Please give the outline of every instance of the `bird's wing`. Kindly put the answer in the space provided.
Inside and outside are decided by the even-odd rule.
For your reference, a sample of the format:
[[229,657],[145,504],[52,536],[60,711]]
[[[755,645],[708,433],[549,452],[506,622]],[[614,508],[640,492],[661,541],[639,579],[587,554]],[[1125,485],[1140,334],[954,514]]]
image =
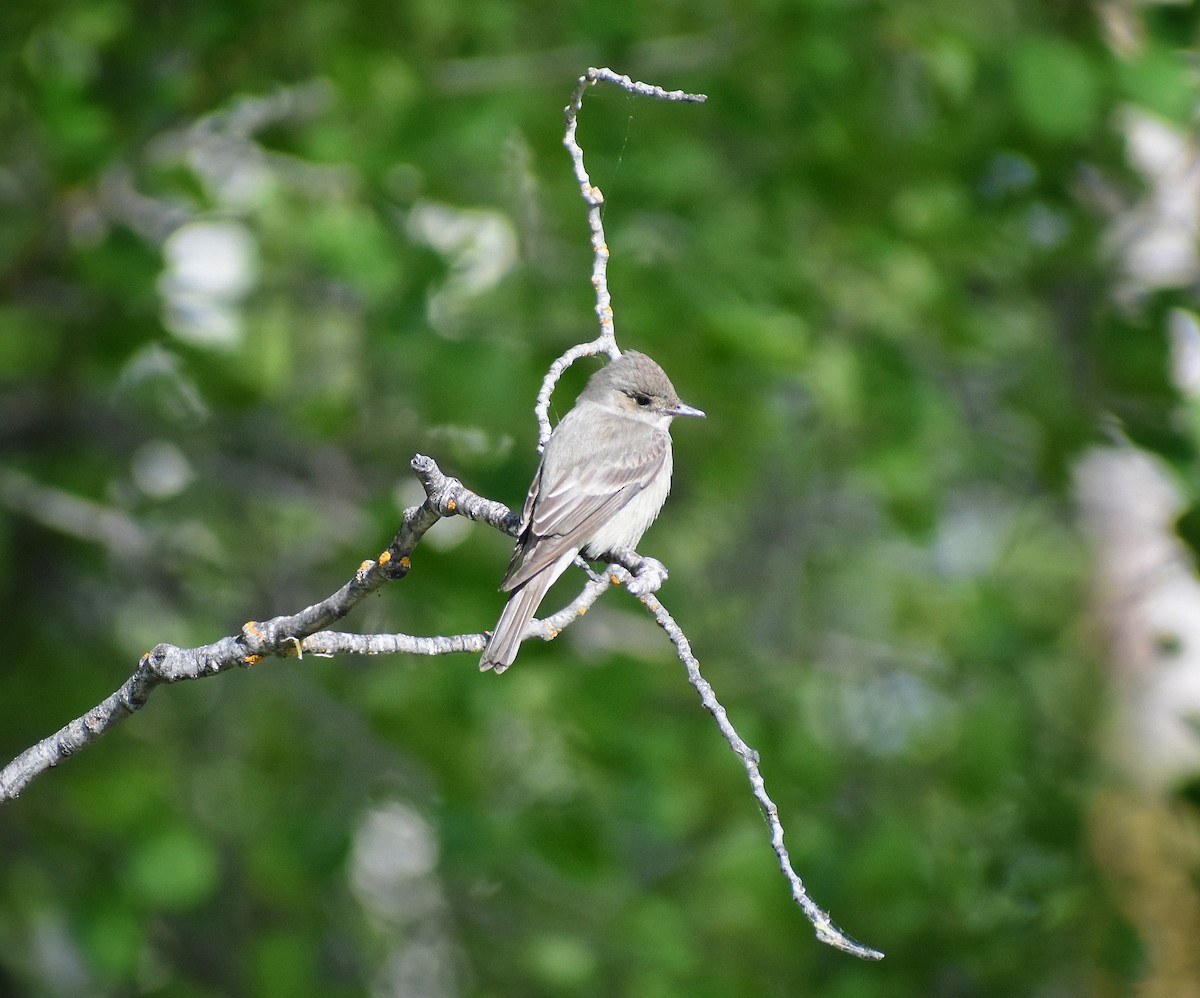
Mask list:
[[530,527],[532,512],[539,497],[544,464],[539,463],[524,504],[517,534],[518,539],[500,587],[502,592],[512,588],[509,583],[520,566],[528,548],[530,540]]
[[561,468],[544,459],[536,475],[524,508],[520,538],[501,589],[512,590],[559,559],[567,550],[580,550],[595,532],[634,497],[649,485],[662,470],[669,455],[670,437],[664,432],[649,434],[632,451],[611,445],[603,445],[586,460]]

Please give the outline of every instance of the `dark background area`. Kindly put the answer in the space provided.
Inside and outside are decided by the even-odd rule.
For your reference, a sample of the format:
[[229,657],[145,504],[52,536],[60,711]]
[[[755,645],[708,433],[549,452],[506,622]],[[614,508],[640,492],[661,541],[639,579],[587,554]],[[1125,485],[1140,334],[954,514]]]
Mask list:
[[[0,810],[0,995],[686,995],[956,996],[1194,994],[1197,834],[1186,778],[1148,789],[1130,775],[1109,723],[1125,696],[1074,483],[1090,447],[1142,448],[1189,502],[1196,489],[1194,406],[1171,379],[1169,322],[1188,324],[1197,274],[1135,253],[1162,218],[1146,212],[1156,182],[1132,152],[1136,124],[1189,140],[1196,100],[1196,6],[1013,2],[505,3],[65,2],[4,5],[0,25],[0,587],[6,625],[0,681],[0,762],[112,693],[154,643],[197,645],[323,598],[384,547],[421,491],[407,464],[420,451],[481,494],[519,505],[536,462],[535,396],[549,362],[595,332],[585,212],[562,145],[562,107],[589,64],[710,96],[705,106],[654,103],[604,86],[589,92],[578,133],[605,204],[618,342],[654,356],[707,421],[677,426],[673,496],[641,547],[671,567],[663,595],[764,771],[800,875],[841,926],[888,957],[867,965],[820,945],[789,897],[743,774],[650,618],[618,590],[552,644],[527,645],[511,673],[480,676],[475,656],[284,661],[158,691],[140,714]],[[345,629],[429,634],[484,630],[497,620],[510,541],[480,525],[446,521],[418,547],[411,576],[358,607]],[[1149,815],[1140,840],[1167,826],[1174,846],[1147,867],[1130,864],[1113,816]],[[552,410],[566,412],[593,361],[567,377]],[[1143,895],[1164,905],[1161,922],[1145,918]]]

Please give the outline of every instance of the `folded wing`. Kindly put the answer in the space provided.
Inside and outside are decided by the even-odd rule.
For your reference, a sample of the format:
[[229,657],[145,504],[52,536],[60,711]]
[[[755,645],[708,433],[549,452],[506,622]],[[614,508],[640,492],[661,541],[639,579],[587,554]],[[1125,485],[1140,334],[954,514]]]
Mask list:
[[[596,532],[654,480],[669,459],[670,443],[667,432],[656,432],[641,438],[640,445],[631,449],[620,434],[590,433],[588,438],[606,441],[588,454],[570,446],[569,432],[555,451],[575,456],[569,463],[556,459],[557,455],[548,450],[533,482],[523,510],[520,538],[501,589],[511,591],[562,557],[568,551],[579,551]],[[574,429],[561,425],[559,431]]]

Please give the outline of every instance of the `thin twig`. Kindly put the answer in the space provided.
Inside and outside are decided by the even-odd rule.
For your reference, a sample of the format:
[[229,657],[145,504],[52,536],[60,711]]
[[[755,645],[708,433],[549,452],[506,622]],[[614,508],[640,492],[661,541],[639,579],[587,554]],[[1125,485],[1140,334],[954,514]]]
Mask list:
[[582,357],[605,353],[612,359],[619,357],[621,352],[616,342],[613,312],[607,280],[607,266],[610,255],[604,231],[601,207],[604,200],[602,191],[592,183],[585,166],[583,150],[577,140],[578,119],[586,90],[601,81],[616,85],[630,93],[662,100],[701,103],[707,100],[706,95],[664,90],[654,85],[639,82],[609,69],[592,67],[581,77],[565,110],[566,129],[563,143],[570,156],[581,195],[587,207],[587,217],[593,254],[592,283],[596,297],[595,313],[599,324],[599,335],[589,342],[574,345],[551,364],[538,395],[535,411],[539,427],[539,452],[543,449],[551,433],[549,414],[550,400],[555,387],[565,370]]
[[[610,576],[629,585],[630,590],[651,613],[670,638],[704,707],[711,713],[727,742],[744,764],[755,798],[763,809],[771,829],[771,843],[795,900],[809,920],[821,941],[864,959],[879,960],[884,953],[853,941],[834,925],[828,915],[812,900],[790,860],[777,807],[766,792],[757,753],[740,737],[708,682],[704,678],[685,634],[654,594],[666,575],[666,569],[655,561],[658,571],[649,585],[646,581],[650,576],[643,568],[639,578],[633,579],[621,568],[610,568]],[[592,283],[596,294],[595,310],[601,332],[595,340],[572,347],[552,364],[539,394],[536,411],[542,448],[552,432],[547,415],[551,393],[563,371],[580,357],[604,351],[614,358],[620,354],[616,341],[611,298],[607,283],[608,248],[602,221],[603,194],[590,180],[577,137],[578,118],[586,90],[600,81],[614,84],[631,93],[665,100],[700,103],[707,99],[705,95],[665,90],[654,85],[642,83],[608,69],[590,68],[580,80],[566,109],[566,131],[564,139],[587,211],[593,253]]]
[[[488,632],[423,637],[403,634],[363,634],[323,631],[306,637],[301,644],[301,653],[322,656],[332,656],[338,654],[375,655],[400,653],[425,656],[435,656],[460,652],[481,653],[487,642]],[[564,629],[585,614],[611,584],[609,575],[593,576],[568,605],[544,618],[532,620],[523,635],[522,641],[537,639],[551,642]]]
[[884,957],[882,952],[859,943],[849,937],[833,923],[828,914],[813,901],[793,866],[784,841],[784,830],[776,805],[767,793],[759,764],[759,754],[741,738],[709,683],[703,676],[686,635],[655,594],[648,593],[637,597],[670,638],[687,672],[688,679],[699,695],[702,704],[713,717],[722,734],[745,768],[755,798],[761,806],[771,831],[771,844],[777,856],[780,867],[790,885],[793,899],[812,924],[819,940],[865,960],[878,960]]

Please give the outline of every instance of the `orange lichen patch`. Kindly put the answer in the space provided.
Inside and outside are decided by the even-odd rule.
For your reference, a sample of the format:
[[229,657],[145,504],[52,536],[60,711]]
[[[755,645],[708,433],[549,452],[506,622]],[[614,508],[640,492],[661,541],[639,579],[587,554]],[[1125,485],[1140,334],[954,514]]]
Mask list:
[[365,573],[369,570],[373,563],[369,560],[365,560],[359,564],[358,573],[361,574]]
[[384,566],[390,563],[391,559],[391,555],[389,551],[386,550],[381,553],[378,559],[378,563],[380,566]]
[[255,654],[246,656],[243,658],[243,662],[248,666],[254,666],[258,664],[262,661],[262,656]]
[[452,512],[457,509],[457,502],[452,498],[448,500],[447,505],[448,510]]
[[588,607],[584,606],[579,607],[577,612],[579,617],[585,615],[588,611]]
[[243,627],[244,632],[257,637],[263,637],[262,633],[254,620],[247,622]]
[[407,570],[411,568],[411,561],[407,556],[403,556],[400,561],[400,564],[403,569]]
[[614,585],[620,585],[621,581],[619,577],[615,574],[609,574],[610,582]]

